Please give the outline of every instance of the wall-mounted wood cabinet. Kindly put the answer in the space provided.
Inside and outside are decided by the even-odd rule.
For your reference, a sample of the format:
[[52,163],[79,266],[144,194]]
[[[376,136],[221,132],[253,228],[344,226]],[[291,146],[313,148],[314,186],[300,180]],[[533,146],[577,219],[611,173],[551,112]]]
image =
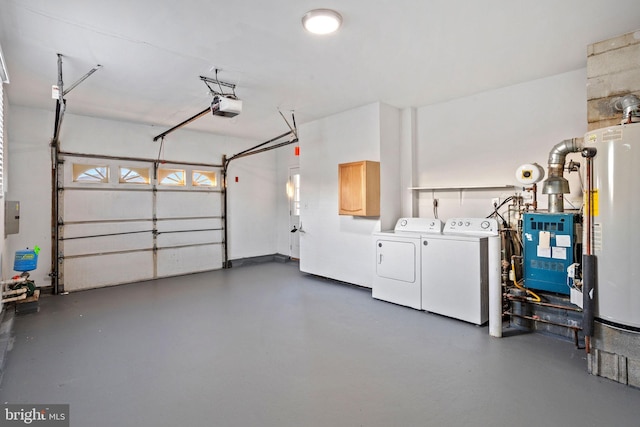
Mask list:
[[349,163],[339,164],[338,170],[339,178],[339,215],[366,216],[376,217],[380,215],[380,163],[372,161],[360,161]]

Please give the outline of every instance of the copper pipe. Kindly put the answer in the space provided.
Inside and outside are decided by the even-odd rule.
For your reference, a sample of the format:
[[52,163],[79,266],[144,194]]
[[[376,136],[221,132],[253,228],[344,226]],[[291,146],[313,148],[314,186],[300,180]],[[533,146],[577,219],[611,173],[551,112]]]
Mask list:
[[[565,327],[572,330],[574,334],[574,342],[577,348],[579,348],[578,336],[578,332],[582,330],[580,327],[554,322],[539,318],[538,317],[515,314],[507,310],[504,314],[514,317],[525,319],[561,327]],[[588,337],[585,337],[585,347],[586,345]]]
[[582,309],[555,304],[527,300],[527,299],[519,296],[507,295],[507,299],[514,301],[520,302],[524,302],[546,307],[560,309],[570,311],[578,312],[582,312]]
[[537,198],[537,183],[533,183],[531,187],[525,187],[524,190],[527,191],[531,191],[533,195],[533,201],[531,205],[535,213],[537,210],[538,205]]
[[532,186],[533,199],[532,208],[533,206],[533,211],[536,212],[537,210],[538,205],[537,198],[537,183],[534,183]]

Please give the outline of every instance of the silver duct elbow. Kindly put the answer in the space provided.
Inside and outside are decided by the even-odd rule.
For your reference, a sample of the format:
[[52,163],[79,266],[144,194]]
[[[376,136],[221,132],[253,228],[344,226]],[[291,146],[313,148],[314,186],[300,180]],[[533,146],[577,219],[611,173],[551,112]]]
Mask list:
[[548,209],[550,213],[564,212],[564,199],[563,195],[570,192],[568,181],[563,176],[564,167],[567,154],[581,151],[583,147],[583,138],[571,138],[563,141],[555,145],[549,153],[547,178],[543,183],[542,193],[548,195]]

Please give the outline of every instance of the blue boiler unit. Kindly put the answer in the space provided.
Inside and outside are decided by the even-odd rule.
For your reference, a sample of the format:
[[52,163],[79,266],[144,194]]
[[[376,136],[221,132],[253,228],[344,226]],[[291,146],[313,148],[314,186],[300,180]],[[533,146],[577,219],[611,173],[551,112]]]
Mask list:
[[552,292],[569,295],[570,291],[567,268],[576,262],[576,257],[580,257],[582,251],[581,244],[582,237],[580,215],[572,213],[524,213],[523,244],[524,255],[523,268],[524,284],[526,288]]

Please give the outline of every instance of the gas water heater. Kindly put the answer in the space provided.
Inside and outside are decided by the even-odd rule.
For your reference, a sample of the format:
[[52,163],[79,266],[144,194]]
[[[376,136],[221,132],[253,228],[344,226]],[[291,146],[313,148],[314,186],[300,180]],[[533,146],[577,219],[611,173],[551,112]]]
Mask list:
[[591,251],[597,258],[597,281],[595,287],[595,316],[604,322],[634,330],[640,330],[640,227],[638,221],[640,217],[640,178],[636,173],[640,168],[640,123],[631,123],[595,130],[587,133],[584,138],[584,147],[596,147],[597,153],[593,159],[591,206],[592,222],[591,227]]

